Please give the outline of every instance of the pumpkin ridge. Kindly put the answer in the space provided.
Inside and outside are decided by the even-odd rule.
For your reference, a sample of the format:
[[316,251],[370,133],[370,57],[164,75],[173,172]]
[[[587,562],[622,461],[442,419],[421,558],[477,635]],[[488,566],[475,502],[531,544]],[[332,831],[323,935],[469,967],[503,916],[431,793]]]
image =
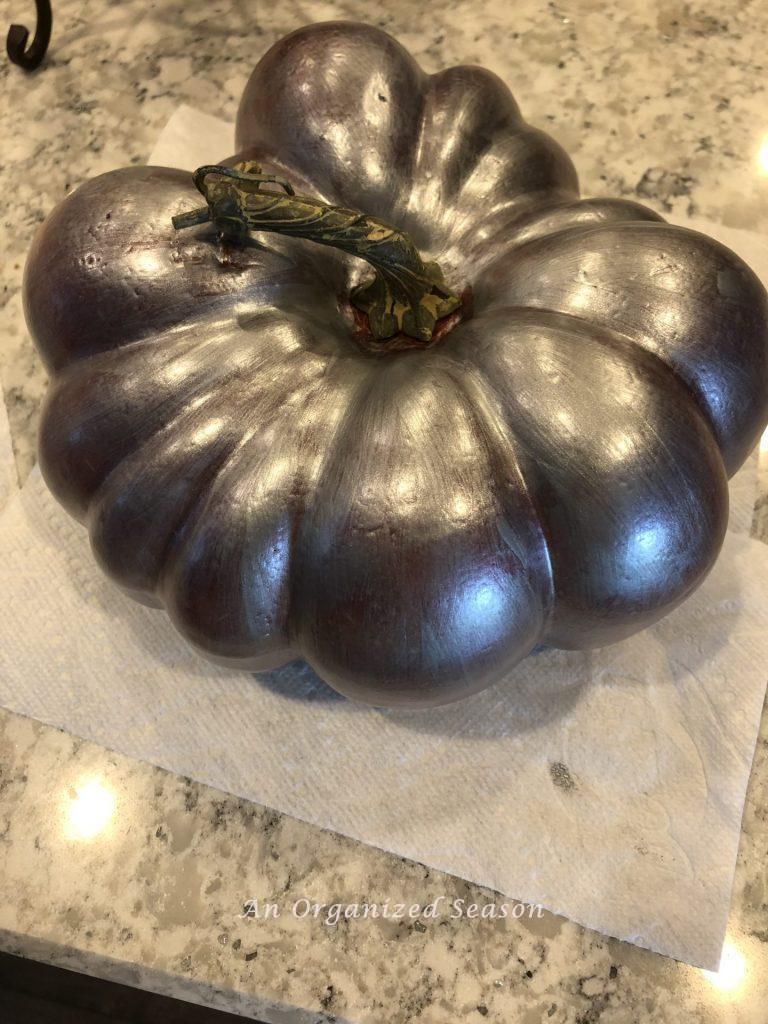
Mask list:
[[[573,647],[575,634],[583,638],[577,646],[601,646],[630,634],[672,608],[704,577],[718,551],[727,518],[727,484],[722,457],[706,421],[677,380],[653,359],[638,363],[631,340],[604,349],[603,327],[539,308],[513,307],[478,319],[459,347],[464,359],[476,359],[493,386],[534,476],[528,479],[552,561],[555,601],[546,642],[562,647]],[[657,430],[659,416],[678,425],[678,433],[668,438]],[[670,581],[665,590],[659,587],[657,564],[666,564]],[[562,400],[545,392],[561,383],[567,389]],[[510,313],[516,317],[515,327],[507,326]],[[589,408],[591,395],[600,411]],[[654,475],[663,472],[663,487]],[[606,358],[596,358],[602,348]],[[585,633],[595,638],[587,644]]]
[[[499,135],[524,133],[528,126],[523,120],[512,93],[500,78],[487,70],[473,65],[454,65],[428,76],[421,97],[422,103],[416,142],[413,148],[413,161],[408,200],[408,207],[414,198],[413,189],[414,179],[428,173],[436,174],[443,186],[451,164],[462,164],[455,168],[453,187],[447,190],[441,188],[440,203],[443,208],[447,201],[458,197],[478,165],[498,141]],[[454,123],[458,119],[474,118],[463,131],[453,153],[448,158],[443,151],[431,153],[430,139],[447,137],[435,123],[447,117]],[[458,111],[448,108],[448,101],[453,98],[450,92],[452,86],[458,90],[459,99],[468,104],[475,98],[469,94],[472,86],[477,86],[477,92],[485,93],[482,104],[478,97],[476,107],[466,105]],[[486,125],[481,121],[490,115],[493,119]],[[476,137],[482,130],[483,136],[478,146]],[[492,88],[496,95],[487,96]],[[498,109],[492,109],[495,100]]]
[[[520,457],[520,448],[530,458],[523,445],[504,416],[494,416],[489,407],[489,394],[498,406],[503,405],[501,397],[484,368],[474,363],[461,363],[450,354],[444,354],[444,358],[452,364],[449,374],[466,396],[466,408],[477,425],[477,431],[488,453],[497,487],[502,466],[508,468],[510,464],[517,479],[511,489],[518,491],[529,510],[529,526],[534,537],[532,547],[539,541],[541,548],[541,564],[527,567],[531,573],[537,571],[546,577],[546,586],[541,588],[542,623],[539,637],[531,649],[546,635],[548,624],[553,612],[555,595],[550,542],[543,528],[543,517],[537,503],[535,490],[529,486],[526,476],[528,468]],[[501,492],[497,497],[501,508],[506,504]],[[502,446],[507,450],[502,453]]]
[[[85,361],[71,364],[63,374],[53,376],[53,387],[46,400],[41,421],[40,444],[41,468],[49,486],[68,506],[77,490],[83,491],[82,480],[73,480],[66,458],[53,458],[49,451],[51,432],[61,433],[52,419],[55,407],[63,401],[66,408],[66,388],[75,386],[87,392],[99,386],[88,378],[98,377],[100,371],[115,377],[129,378],[136,375],[142,367],[120,365],[125,360],[137,358],[134,350],[125,357],[123,348],[96,354]],[[80,494],[77,498],[80,519],[85,514],[94,495],[126,458],[131,458],[156,436],[172,428],[190,414],[187,402],[196,401],[195,410],[220,400],[221,389],[244,370],[235,366],[211,383],[209,379],[198,381],[182,396],[177,389],[170,391],[159,400],[132,413],[145,421],[150,409],[155,416],[166,406],[176,406],[170,420],[158,418],[156,424],[137,442],[126,428],[119,434],[123,449],[82,505]],[[209,337],[199,343],[193,340],[190,347],[173,356],[166,367],[175,361],[186,359],[198,348],[209,348],[216,352],[216,341]],[[85,418],[78,421],[74,417],[70,429],[81,433],[92,412],[90,405],[85,411]],[[302,360],[304,353],[298,348],[292,352],[292,361]],[[100,414],[108,419],[115,416],[114,409]],[[86,460],[80,463],[92,473],[94,467]],[[94,367],[92,361],[97,358],[104,364]],[[62,450],[65,454],[70,446],[67,441]],[[257,348],[253,353],[257,360],[260,354]],[[262,355],[259,366],[268,361]],[[251,365],[246,374],[254,372]]]
[[673,378],[676,384],[698,411],[722,463],[723,458],[716,432],[708,410],[702,404],[700,397],[685,377],[680,373],[678,368],[669,362],[659,353],[640,344],[635,337],[611,325],[595,322],[588,317],[543,306],[506,306],[493,308],[478,316],[477,320],[482,323],[483,315],[490,317],[513,311],[525,311],[531,313],[537,321],[537,314],[546,314],[548,319],[553,323],[561,320],[565,323],[571,321],[580,328],[586,327],[594,340],[601,344],[618,351],[631,351],[633,359],[648,366],[654,366]]
[[[299,28],[275,43],[258,61],[241,97],[236,120],[236,150],[269,149],[281,153],[286,163],[298,166],[304,176],[317,183],[317,188],[335,201],[383,218],[397,206],[416,132],[427,75],[403,46],[379,27],[336,19]],[[336,147],[335,128],[343,121],[355,135],[353,147]],[[375,170],[367,174],[366,163],[375,165]],[[374,107],[375,119],[366,105]]]
[[[320,461],[310,487],[306,487],[306,500],[295,516],[291,542],[288,572],[288,611],[287,618],[289,633],[296,644],[298,652],[303,656],[300,627],[297,620],[301,613],[301,602],[299,598],[302,587],[298,569],[306,560],[303,548],[311,545],[311,539],[306,536],[307,523],[317,511],[316,504],[334,459],[334,452],[343,449],[347,432],[377,385],[377,374],[373,364],[369,373],[362,374],[336,426],[332,441],[327,445],[325,455]],[[303,558],[297,557],[301,549]]]
[[498,261],[477,281],[475,293],[476,310],[513,306],[547,309],[568,314],[600,327],[611,327],[632,339],[638,349],[651,350],[685,380],[706,412],[730,476],[737,469],[757,440],[768,413],[768,297],[758,277],[730,250],[699,232],[662,222],[634,220],[577,227],[521,245],[506,261]]
[[[633,336],[607,324],[596,324],[588,318],[570,312],[562,314],[555,310],[546,310],[556,315],[561,315],[587,325],[596,341],[600,344],[618,350],[628,350],[632,352],[632,358],[637,362],[656,367],[666,374],[672,377],[678,387],[688,398],[695,409],[699,412],[701,419],[711,438],[713,445],[726,472],[723,456],[710,411],[702,404],[701,397],[693,387],[690,381],[683,376],[678,368],[659,353],[643,345]],[[525,307],[538,310],[542,307]]]
[[[510,524],[525,523],[516,544],[510,543],[496,527],[502,511],[499,492],[486,469],[494,457],[479,434],[470,398],[432,352],[409,352],[387,362],[383,373],[377,373],[347,423],[347,436],[333,454],[303,525],[303,545],[296,548],[306,569],[297,612],[303,656],[322,677],[348,696],[356,696],[358,672],[388,694],[380,703],[427,704],[435,687],[444,686],[443,702],[480,688],[507,672],[537,641],[543,616],[541,594],[527,556],[530,517],[517,519],[506,509]],[[401,509],[395,520],[383,513],[382,500]],[[439,460],[429,457],[434,443],[449,446]],[[456,443],[462,444],[459,463],[450,452]],[[423,651],[429,665],[420,665],[416,652]],[[350,632],[347,624],[354,615],[356,627]],[[445,433],[451,423],[460,434]]]
[[581,198],[534,209],[529,217],[523,219],[511,233],[509,243],[512,248],[519,249],[530,243],[568,231],[581,228],[600,227],[637,221],[659,223],[667,223],[661,215],[636,201],[608,198]]
[[[150,459],[150,466],[154,466],[158,457],[157,447],[162,450],[179,442],[195,420],[208,410],[215,414],[223,402],[222,388],[228,388],[223,384],[193,407],[185,406],[180,414],[143,439],[140,445],[116,464],[103,480],[90,499],[86,522],[90,531],[92,547],[96,550],[97,544],[94,539],[97,521],[116,486],[120,497],[134,489],[142,476],[142,464]],[[157,557],[158,567],[152,590],[146,592],[155,595],[172,549],[180,540],[194,515],[198,502],[205,497],[215,485],[216,478],[239,449],[247,444],[257,428],[239,433],[233,429],[234,437],[218,451],[214,445],[208,455],[207,464],[200,467],[194,475],[191,493],[179,511],[175,513],[168,529],[168,541]],[[230,427],[250,404],[254,393],[258,394],[259,382],[253,382],[250,390],[238,392],[231,403],[225,404]],[[183,472],[183,468],[176,464],[176,473]],[[109,559],[99,557],[102,564]],[[111,570],[113,576],[119,575]]]
[[[217,660],[243,668],[262,669],[264,635],[253,632],[239,643],[236,650],[225,641],[201,631],[193,637],[186,613],[182,613],[183,592],[179,589],[188,574],[191,546],[198,543],[209,511],[217,521],[216,509],[222,506],[227,510],[229,488],[245,483],[244,495],[250,487],[259,490],[261,478],[271,467],[270,454],[264,451],[255,459],[250,453],[251,442],[266,429],[262,415],[221,466],[210,484],[200,496],[201,500],[182,528],[181,535],[164,566],[162,586],[166,608],[177,627],[195,644]],[[281,522],[289,525],[285,534],[285,553],[280,585],[281,603],[270,615],[284,642],[277,664],[282,664],[300,654],[295,638],[293,605],[296,538],[299,524],[314,495],[315,484],[308,476],[306,459],[300,446],[280,511]],[[328,377],[338,377],[337,387],[358,391],[365,383],[365,374],[344,375],[344,371],[361,366],[354,357],[332,356],[306,384],[307,393],[302,403],[300,417],[313,402],[319,409],[327,392]],[[281,439],[295,431],[296,418],[289,402],[279,402],[269,423],[277,431],[270,444],[270,452],[281,451]],[[244,539],[239,558],[244,563],[252,563],[259,550],[252,547],[249,530],[253,527],[273,529],[263,517],[256,521],[245,515],[236,528]],[[340,424],[336,424],[330,433],[327,418],[319,422],[321,432],[316,444],[324,462],[333,452]],[[273,648],[269,658],[278,658]],[[228,523],[223,521],[219,529],[224,529]],[[313,430],[311,424],[303,430]]]

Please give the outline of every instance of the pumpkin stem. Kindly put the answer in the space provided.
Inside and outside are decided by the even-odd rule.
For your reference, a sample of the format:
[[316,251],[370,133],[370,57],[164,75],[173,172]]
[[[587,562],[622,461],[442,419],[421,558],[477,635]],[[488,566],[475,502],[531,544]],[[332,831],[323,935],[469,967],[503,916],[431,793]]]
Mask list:
[[[379,340],[385,340],[401,332],[424,343],[431,341],[437,321],[460,308],[460,298],[447,287],[438,263],[424,262],[408,235],[374,217],[295,193],[289,182],[273,175],[263,175],[258,164],[246,161],[229,168],[213,165],[204,166],[195,171],[194,182],[209,205],[172,218],[174,227],[179,229],[211,221],[228,237],[242,237],[251,231],[273,232],[306,239],[344,251],[371,263],[375,270],[374,279],[353,289],[350,299],[354,306],[368,315],[371,332]],[[261,190],[265,183],[275,184],[284,191]]]

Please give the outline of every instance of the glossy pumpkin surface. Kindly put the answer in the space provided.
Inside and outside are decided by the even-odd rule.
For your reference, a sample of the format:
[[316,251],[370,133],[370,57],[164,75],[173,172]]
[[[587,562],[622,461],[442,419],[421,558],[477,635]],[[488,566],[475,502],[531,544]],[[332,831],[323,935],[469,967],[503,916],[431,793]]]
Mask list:
[[211,224],[174,232],[170,218],[200,204],[188,171],[135,166],[95,178],[67,197],[41,227],[30,254],[24,291],[28,323],[52,378],[39,440],[42,470],[53,493],[89,528],[94,554],[109,575],[138,599],[165,607],[176,627],[206,655],[239,667],[263,670],[303,656],[330,685],[351,697],[382,705],[430,705],[459,698],[496,680],[540,643],[575,649],[609,644],[643,628],[673,608],[701,581],[717,556],[727,523],[727,480],[753,446],[768,416],[768,318],[764,288],[731,251],[700,234],[666,224],[654,211],[624,200],[580,200],[573,163],[550,137],[525,123],[505,84],[479,67],[457,67],[427,76],[395,40],[373,27],[330,22],[302,29],[279,42],[260,60],[244,92],[237,119],[238,159],[252,159],[306,194],[362,211],[403,229],[467,301],[462,319],[432,345],[376,350],[360,343],[347,296],[371,271],[361,260],[302,240],[262,234],[246,246],[223,245]]

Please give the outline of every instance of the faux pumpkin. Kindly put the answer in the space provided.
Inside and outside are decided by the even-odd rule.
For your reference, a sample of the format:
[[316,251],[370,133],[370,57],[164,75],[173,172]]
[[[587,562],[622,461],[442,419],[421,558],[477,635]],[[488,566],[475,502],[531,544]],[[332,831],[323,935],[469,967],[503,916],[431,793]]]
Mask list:
[[[379,705],[430,705],[459,698],[498,679],[539,644],[583,649],[618,641],[666,614],[699,584],[716,558],[727,523],[727,480],[751,449],[768,418],[768,318],[764,288],[735,254],[699,233],[668,225],[653,211],[626,200],[580,200],[574,166],[557,143],[525,122],[505,84],[481,67],[457,67],[427,76],[393,38],[370,26],[339,22],[306,27],[275,44],[254,69],[238,111],[234,171],[129,167],[88,181],[62,202],[41,227],[28,258],[25,288],[27,322],[52,378],[39,437],[41,468],[56,498],[88,526],[95,556],[108,574],[137,599],[165,607],[175,625],[202,653],[235,666],[264,670],[301,656],[335,689]],[[359,243],[378,270],[352,255]]]

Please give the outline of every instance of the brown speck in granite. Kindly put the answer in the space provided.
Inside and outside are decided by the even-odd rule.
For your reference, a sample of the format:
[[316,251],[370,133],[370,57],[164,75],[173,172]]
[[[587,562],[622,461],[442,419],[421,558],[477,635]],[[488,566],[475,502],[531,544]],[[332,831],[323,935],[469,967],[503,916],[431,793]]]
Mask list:
[[572,791],[577,788],[574,780],[567,765],[560,762],[552,762],[549,766],[549,772],[553,785],[565,791]]

